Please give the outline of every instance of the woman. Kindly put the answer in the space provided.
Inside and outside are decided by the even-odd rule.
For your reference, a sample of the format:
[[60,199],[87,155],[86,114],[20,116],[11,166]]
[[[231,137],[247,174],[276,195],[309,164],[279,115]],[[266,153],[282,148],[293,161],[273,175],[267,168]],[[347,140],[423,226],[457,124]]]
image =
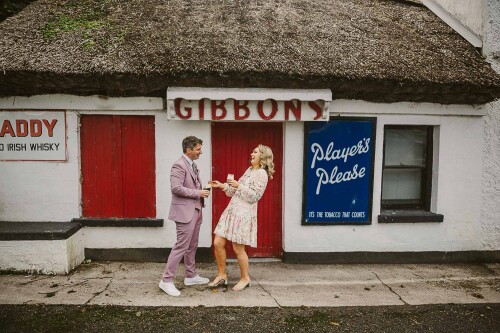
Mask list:
[[251,152],[251,165],[238,181],[230,180],[223,184],[216,180],[211,182],[212,188],[221,188],[232,199],[222,214],[214,232],[214,246],[218,272],[217,277],[207,285],[214,287],[228,284],[226,268],[226,256],[225,245],[227,240],[231,241],[233,249],[236,255],[240,269],[240,281],[233,287],[233,291],[240,291],[252,285],[248,270],[248,257],[245,251],[245,245],[257,247],[257,203],[263,194],[269,178],[273,178],[274,171],[273,154],[271,148],[260,144]]

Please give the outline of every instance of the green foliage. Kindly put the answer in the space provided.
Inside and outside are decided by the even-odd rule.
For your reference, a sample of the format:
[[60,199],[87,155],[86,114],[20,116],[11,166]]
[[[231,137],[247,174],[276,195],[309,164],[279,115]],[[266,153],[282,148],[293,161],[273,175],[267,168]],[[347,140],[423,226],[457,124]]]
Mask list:
[[44,39],[49,42],[56,40],[65,34],[72,34],[81,40],[80,46],[85,50],[93,50],[103,49],[121,44],[125,39],[127,31],[119,26],[113,24],[108,16],[116,4],[116,0],[89,1],[91,0],[68,0],[56,15],[55,13],[43,27],[41,31]]
[[97,13],[92,13],[76,17],[71,17],[64,15],[59,16],[45,25],[42,30],[43,37],[47,40],[52,40],[56,39],[59,34],[67,32],[75,31],[79,31],[84,33],[84,35],[90,35],[91,31],[97,29],[106,24],[105,20],[102,15],[98,15]]

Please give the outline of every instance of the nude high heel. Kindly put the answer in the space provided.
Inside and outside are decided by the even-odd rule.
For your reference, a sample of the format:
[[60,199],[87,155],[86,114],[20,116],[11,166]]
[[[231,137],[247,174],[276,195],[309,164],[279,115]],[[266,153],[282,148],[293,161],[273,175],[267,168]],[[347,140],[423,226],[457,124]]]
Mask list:
[[251,281],[248,281],[248,283],[242,287],[239,288],[233,287],[233,291],[241,291],[249,287],[251,287]]
[[215,281],[215,280],[209,283],[208,284],[209,287],[220,287],[222,286],[227,287],[228,285],[228,281],[227,277],[225,278],[223,278],[216,282]]

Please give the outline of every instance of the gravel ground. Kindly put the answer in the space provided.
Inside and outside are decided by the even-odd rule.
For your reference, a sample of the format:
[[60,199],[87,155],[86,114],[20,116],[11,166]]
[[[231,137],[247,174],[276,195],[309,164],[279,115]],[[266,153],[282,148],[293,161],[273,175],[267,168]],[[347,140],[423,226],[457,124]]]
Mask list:
[[143,332],[224,332],[353,332],[468,332],[500,332],[500,304],[476,304],[462,305],[391,306],[369,307],[309,308],[304,307],[284,308],[269,308],[255,307],[251,308],[229,307],[214,308],[202,307],[141,307],[49,305],[0,305],[0,332]]

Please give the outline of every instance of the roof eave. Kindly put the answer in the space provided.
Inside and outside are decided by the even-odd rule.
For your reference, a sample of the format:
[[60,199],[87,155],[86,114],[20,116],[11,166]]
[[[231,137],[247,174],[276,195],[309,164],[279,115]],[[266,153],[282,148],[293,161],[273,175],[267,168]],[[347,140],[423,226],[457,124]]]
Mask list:
[[160,74],[145,74],[130,73],[108,74],[36,72],[28,71],[0,72],[0,96],[28,96],[48,94],[69,94],[82,96],[99,95],[114,97],[146,96],[157,97],[164,97],[168,87],[216,87],[255,88],[314,89],[332,89],[333,99],[349,99],[383,103],[406,102],[427,102],[443,104],[459,104],[474,105],[488,103],[500,98],[500,84],[491,86],[481,86],[464,83],[447,83],[402,81],[385,79],[305,76],[295,77],[273,73],[178,73],[174,75]]

